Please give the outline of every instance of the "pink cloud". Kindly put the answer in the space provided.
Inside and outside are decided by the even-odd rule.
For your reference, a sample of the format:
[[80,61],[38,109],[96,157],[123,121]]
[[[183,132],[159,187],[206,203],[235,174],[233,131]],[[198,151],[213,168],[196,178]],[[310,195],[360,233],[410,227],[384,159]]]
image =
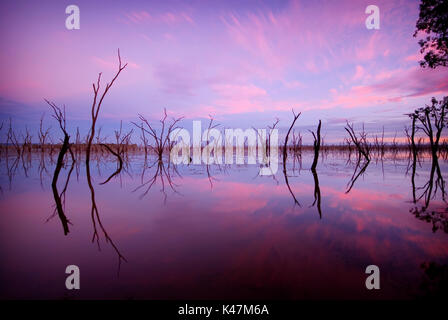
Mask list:
[[[330,100],[321,100],[314,103],[309,109],[327,109],[340,106],[341,107],[350,108],[367,107],[394,102],[400,102],[404,99],[408,99],[426,96],[432,96],[444,94],[448,91],[448,71],[440,68],[435,70],[423,69],[416,66],[406,69],[399,69],[382,71],[371,77],[365,77],[365,79],[373,79],[368,84],[351,86],[348,90],[337,92],[332,90],[332,96]],[[354,79],[361,78],[364,73],[361,68],[357,68]]]
[[399,69],[390,73],[389,77],[380,82],[371,85],[372,89],[384,93],[389,93],[393,92],[401,97],[417,97],[421,96],[442,94],[448,90],[448,71],[441,68],[435,69],[423,69],[417,66],[403,70]]
[[306,88],[306,86],[303,82],[299,81],[283,81],[284,86],[289,89]]
[[188,22],[186,23],[194,24],[193,18],[188,14],[184,12],[168,12],[151,14],[144,10],[140,11],[136,11],[124,14],[127,20],[135,24],[150,23],[174,24],[183,23]]
[[365,74],[365,71],[363,67],[359,65],[356,66],[356,70],[355,74],[352,79],[354,81],[359,80],[363,78]]
[[152,18],[150,14],[148,12],[144,11],[139,11],[141,12],[134,12],[125,14],[126,18],[132,22],[135,23],[140,23],[147,20],[151,20]]
[[267,92],[263,89],[251,84],[249,85],[242,85],[224,84],[212,85],[212,90],[220,96],[226,98],[244,99],[245,98],[254,98],[267,95]]
[[375,32],[368,38],[369,39],[360,45],[356,50],[356,58],[360,61],[366,61],[374,59],[377,55],[381,55],[380,54],[385,51],[381,48],[384,46],[384,40],[381,36],[379,32]]
[[419,54],[415,54],[407,56],[404,59],[404,61],[411,62],[418,62],[416,61],[422,60],[423,56],[422,55],[418,53]]

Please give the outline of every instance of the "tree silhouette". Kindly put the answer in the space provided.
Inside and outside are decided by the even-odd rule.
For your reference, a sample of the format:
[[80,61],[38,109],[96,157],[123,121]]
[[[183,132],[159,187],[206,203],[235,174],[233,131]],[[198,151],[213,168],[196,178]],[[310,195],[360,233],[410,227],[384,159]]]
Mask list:
[[443,131],[447,124],[446,123],[448,115],[448,98],[447,96],[442,99],[438,101],[434,96],[431,100],[431,105],[427,105],[424,107],[416,109],[413,114],[407,114],[413,121],[413,126],[415,126],[415,120],[419,120],[419,125],[417,126],[417,130],[422,130],[425,134],[428,137],[433,157],[433,158],[437,158],[438,154],[440,139]]
[[424,32],[425,36],[418,42],[420,46],[420,52],[424,55],[424,59],[419,62],[422,67],[426,67],[435,68],[439,66],[447,66],[448,62],[448,0],[421,0],[419,17],[416,24],[416,30],[414,34],[415,38],[419,32]]

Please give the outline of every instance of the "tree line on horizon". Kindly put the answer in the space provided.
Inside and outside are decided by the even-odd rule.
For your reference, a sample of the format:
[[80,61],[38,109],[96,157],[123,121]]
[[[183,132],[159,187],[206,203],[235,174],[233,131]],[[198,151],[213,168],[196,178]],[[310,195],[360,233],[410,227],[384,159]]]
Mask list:
[[[170,150],[173,144],[168,137],[183,117],[168,120],[166,108],[158,129],[143,116],[139,114],[140,123],[131,122],[135,128],[124,132],[120,121],[120,129],[114,131],[114,142],[106,142],[105,138],[101,137],[101,127],[97,129],[97,122],[102,104],[108,92],[127,64],[122,65],[121,57],[118,49],[118,71],[100,94],[101,80],[102,73],[99,73],[96,83],[92,83],[93,91],[93,99],[91,111],[91,123],[89,131],[85,137],[81,137],[78,127],[74,142],[70,142],[70,137],[65,128],[66,124],[65,109],[46,99],[46,103],[51,107],[53,117],[58,123],[64,138],[59,142],[55,142],[50,134],[50,128],[44,128],[42,116],[37,134],[38,143],[33,143],[33,135],[26,127],[25,134],[18,134],[14,131],[11,118],[6,132],[6,141],[0,145],[0,154],[7,153],[12,149],[19,156],[27,152],[39,150],[43,152],[47,149],[51,154],[59,148],[64,154],[73,148],[79,153],[84,151],[88,163],[92,151],[106,151],[115,156],[121,161],[122,156],[130,150],[142,150],[147,154],[153,151],[160,159],[163,153]],[[282,149],[284,155],[286,151],[300,152],[304,149],[311,148],[316,149],[317,156],[320,149],[342,148],[350,151],[355,150],[365,159],[369,159],[371,150],[375,150],[381,155],[387,150],[396,150],[405,148],[413,154],[429,150],[433,157],[437,157],[439,152],[448,150],[448,138],[442,135],[448,124],[447,114],[448,110],[448,95],[438,100],[433,96],[430,103],[407,114],[410,119],[411,125],[404,127],[405,143],[396,142],[396,136],[390,144],[384,141],[384,127],[381,135],[374,135],[369,138],[363,124],[361,129],[356,131],[353,123],[347,122],[344,128],[348,135],[341,144],[326,145],[320,134],[322,123],[320,119],[316,133],[310,130],[314,141],[311,146],[303,145],[303,134],[295,132],[294,125],[300,114],[294,114],[294,119],[285,137]],[[419,16],[413,36],[422,38],[418,41],[423,59],[419,63],[422,68],[429,68],[446,67],[448,63],[448,0],[421,0]],[[132,143],[133,129],[138,129],[140,144]],[[2,121],[0,125],[0,133],[6,127]],[[278,120],[267,129],[273,129],[278,124]],[[292,139],[288,140],[291,132]]]

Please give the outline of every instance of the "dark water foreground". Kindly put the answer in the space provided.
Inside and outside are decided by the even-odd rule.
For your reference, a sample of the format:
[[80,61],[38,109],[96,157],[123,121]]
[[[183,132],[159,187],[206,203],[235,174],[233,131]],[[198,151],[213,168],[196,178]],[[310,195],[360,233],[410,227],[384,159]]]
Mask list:
[[[230,298],[311,299],[390,299],[446,296],[448,266],[448,214],[441,187],[446,177],[447,163],[439,159],[438,170],[434,170],[430,157],[419,159],[412,184],[412,170],[406,155],[386,155],[384,159],[373,159],[365,170],[352,185],[353,179],[360,171],[345,153],[330,153],[321,158],[315,175],[309,169],[312,159],[312,153],[302,155],[302,166],[290,156],[287,164],[289,189],[281,165],[275,177],[258,177],[259,165],[201,166],[195,165],[167,166],[151,165],[154,159],[149,159],[146,167],[143,155],[131,155],[122,172],[105,184],[101,184],[117,169],[114,158],[102,158],[91,163],[92,178],[98,215],[92,215],[91,193],[88,187],[84,162],[71,168],[69,161],[61,172],[58,188],[59,194],[64,190],[66,177],[71,172],[70,182],[61,198],[70,231],[65,235],[61,218],[55,210],[55,200],[51,186],[55,163],[37,153],[27,159],[1,158],[0,167],[0,298],[44,298],[207,299]],[[79,266],[81,275],[81,289],[68,291],[65,287],[65,267],[73,264]],[[380,268],[381,289],[369,291],[365,286],[365,268],[372,263]]]

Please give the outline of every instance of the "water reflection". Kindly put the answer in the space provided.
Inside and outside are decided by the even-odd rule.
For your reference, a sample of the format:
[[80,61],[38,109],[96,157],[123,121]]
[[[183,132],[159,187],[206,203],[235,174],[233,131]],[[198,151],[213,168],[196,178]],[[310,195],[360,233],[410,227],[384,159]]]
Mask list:
[[[409,211],[418,219],[432,224],[432,231],[442,230],[446,233],[448,233],[448,204],[445,209],[439,208],[432,210],[429,209],[431,199],[432,200],[437,199],[438,193],[440,194],[439,198],[446,204],[446,200],[445,181],[442,175],[437,158],[432,159],[432,163],[431,168],[427,182],[423,186],[419,187],[416,186],[415,181],[416,170],[417,164],[416,157],[414,157],[412,167],[412,176],[411,180],[413,200],[414,205]],[[420,199],[424,199],[423,204],[419,205]]]
[[64,212],[65,202],[65,196],[70,180],[70,178],[74,168],[75,160],[72,150],[68,149],[72,159],[70,168],[63,188],[61,192],[58,191],[57,184],[59,177],[60,172],[63,166],[64,155],[68,147],[63,146],[60,153],[56,167],[54,173],[52,183],[51,185],[55,202],[55,210],[53,214],[47,221],[54,217],[55,214],[57,213],[63,227],[64,235],[66,235],[69,233],[69,229],[68,225],[70,222],[67,218]]
[[[55,212],[47,221],[53,217],[55,213],[57,213],[61,222],[64,231],[64,235],[67,235],[69,233],[69,229],[68,225],[70,222],[67,218],[64,212],[65,202],[65,196],[70,180],[71,175],[74,168],[75,159],[72,151],[70,148],[70,137],[66,130],[65,107],[63,111],[57,106],[53,103],[47,100],[45,101],[49,104],[53,111],[53,117],[57,120],[59,127],[62,132],[64,136],[61,148],[60,149],[51,185],[55,202]],[[60,194],[57,187],[58,180],[61,170],[64,164],[64,159],[67,152],[69,152],[71,159],[71,166],[64,185],[63,189]],[[31,157],[30,153],[27,154]]]
[[361,159],[358,155],[356,162],[355,168],[351,177],[348,183],[347,184],[347,188],[346,193],[349,193],[352,189],[355,183],[358,179],[358,178],[364,174],[367,168],[370,163],[370,159],[367,159],[363,161],[361,161]]
[[[52,186],[58,164],[58,149],[44,153],[31,153],[25,170],[14,153],[1,161],[2,185],[9,184],[11,191],[5,188],[0,200],[1,224],[5,239],[1,252],[2,258],[8,261],[0,274],[3,285],[0,296],[59,297],[64,291],[43,285],[42,280],[52,283],[65,265],[78,263],[87,279],[81,298],[226,298],[372,298],[364,287],[364,270],[368,264],[378,264],[385,276],[379,298],[407,298],[418,292],[426,269],[420,268],[422,261],[430,261],[440,266],[448,264],[448,240],[446,236],[446,206],[443,189],[447,162],[434,162],[423,154],[416,163],[414,175],[406,175],[408,157],[404,154],[386,154],[380,159],[373,158],[364,172],[369,174],[354,183],[347,194],[347,182],[359,174],[357,160],[347,163],[348,153],[324,150],[315,170],[309,169],[314,159],[312,152],[301,151],[302,170],[298,170],[296,154],[291,153],[277,177],[261,177],[257,166],[241,165],[223,166],[173,165],[150,154],[129,150],[123,158],[122,170],[114,175],[120,164],[117,156],[103,147],[92,152],[91,170],[83,165],[83,153],[73,149],[73,156],[67,151],[57,179],[57,192],[48,192],[40,186]],[[60,202],[64,214],[68,212],[72,226],[59,217],[43,224],[48,215],[48,208]],[[30,272],[23,265],[33,264],[41,276],[28,283],[19,279]],[[107,243],[99,254],[95,246],[84,245],[89,236],[99,246],[102,237]],[[69,236],[61,240],[60,226],[70,228]],[[417,220],[409,211],[409,201],[418,211]],[[118,280],[115,273],[117,256],[121,272]],[[38,250],[39,259],[28,249],[31,244]],[[76,171],[78,179],[67,181]],[[431,221],[432,229],[420,221]],[[445,232],[431,232],[434,227]],[[299,201],[307,206],[292,205]],[[215,178],[211,189],[210,176]],[[18,237],[26,232],[27,238]]]
[[418,291],[417,297],[427,299],[439,299],[448,297],[448,264],[440,264],[436,262],[425,262],[421,264],[421,268],[424,273],[423,278],[419,286]]
[[95,190],[94,185],[92,181],[90,170],[90,164],[88,161],[86,164],[86,174],[87,180],[91,195],[91,218],[93,229],[92,242],[96,241],[99,250],[101,249],[100,244],[100,236],[98,230],[98,226],[103,234],[107,243],[108,243],[112,246],[118,257],[118,273],[119,273],[122,260],[127,261],[125,257],[121,253],[108,233],[102,222],[99,212],[95,197]]
[[[145,197],[154,185],[159,182],[161,188],[160,191],[164,196],[164,201],[166,204],[167,194],[165,188],[167,184],[173,192],[177,193],[176,189],[176,185],[173,181],[173,176],[181,178],[181,176],[174,165],[168,161],[163,161],[163,159],[157,158],[152,164],[148,165],[148,158],[145,159],[141,176],[141,183],[138,187],[133,190],[133,192],[143,189],[144,190],[140,197],[141,198]],[[145,178],[146,170],[153,170],[153,174],[149,174],[151,178]]]
[[316,205],[318,210],[319,216],[321,218],[322,218],[321,201],[321,193],[319,185],[319,181],[316,169],[311,169],[312,175],[313,173],[314,183],[314,201],[312,205],[312,206]]

